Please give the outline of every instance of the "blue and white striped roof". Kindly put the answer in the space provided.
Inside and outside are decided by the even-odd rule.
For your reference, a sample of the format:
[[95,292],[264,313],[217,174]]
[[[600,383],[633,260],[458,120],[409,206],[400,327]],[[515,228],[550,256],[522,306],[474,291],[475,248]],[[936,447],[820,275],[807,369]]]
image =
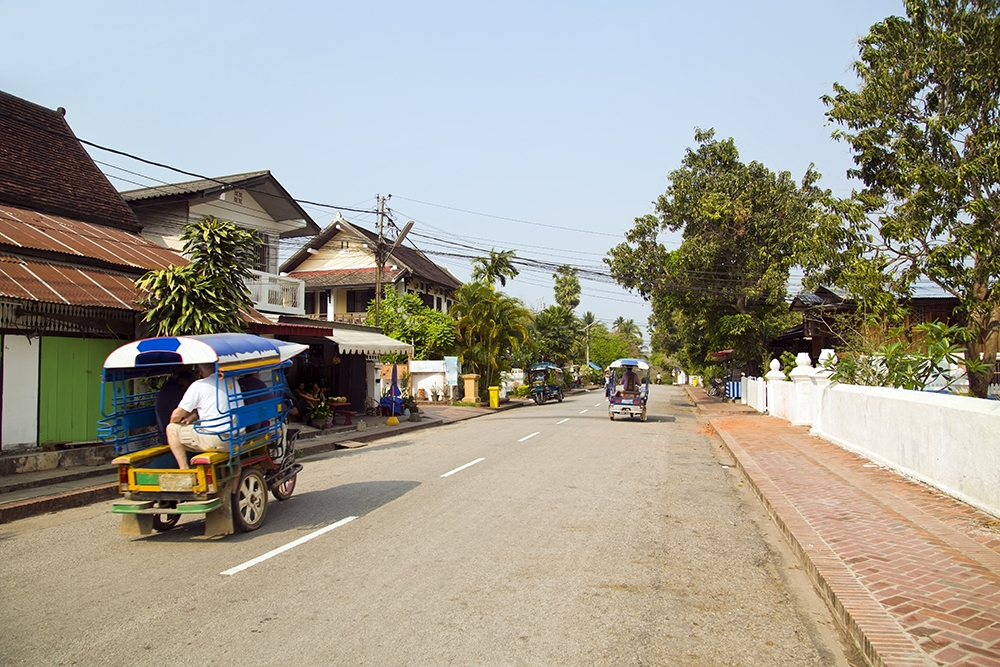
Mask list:
[[104,369],[124,369],[171,364],[199,364],[208,363],[221,365],[258,360],[264,363],[274,363],[287,360],[307,349],[306,345],[259,337],[251,334],[223,333],[203,335],[149,338],[131,342],[118,348],[106,358]]

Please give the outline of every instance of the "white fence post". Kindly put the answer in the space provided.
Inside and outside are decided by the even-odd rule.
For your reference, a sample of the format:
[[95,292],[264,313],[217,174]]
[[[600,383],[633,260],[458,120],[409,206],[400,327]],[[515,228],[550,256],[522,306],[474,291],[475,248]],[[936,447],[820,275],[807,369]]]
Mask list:
[[778,391],[773,384],[780,382],[785,382],[786,378],[784,374],[780,369],[780,361],[776,359],[772,359],[769,365],[770,370],[766,373],[764,377],[766,384],[766,394],[764,404],[764,411],[770,414],[774,415],[774,409],[778,402],[776,395]]
[[815,371],[808,353],[802,352],[796,356],[796,366],[789,375],[794,387],[792,404],[789,420],[793,425],[802,426],[809,426],[812,422],[812,386],[811,378]]
[[813,431],[819,431],[822,427],[822,404],[823,394],[831,382],[830,377],[834,372],[828,365],[835,364],[837,359],[833,349],[822,349],[814,374],[810,378],[813,385],[812,390],[812,404],[811,409],[812,419],[811,423]]

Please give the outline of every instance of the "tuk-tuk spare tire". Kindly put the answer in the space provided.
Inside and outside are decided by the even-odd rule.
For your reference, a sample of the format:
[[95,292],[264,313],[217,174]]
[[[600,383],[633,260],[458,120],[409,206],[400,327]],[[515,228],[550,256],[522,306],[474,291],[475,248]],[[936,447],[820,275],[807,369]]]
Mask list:
[[234,526],[238,532],[248,532],[258,529],[263,523],[266,515],[268,498],[268,490],[263,475],[258,469],[250,467],[242,471],[237,489],[232,498],[232,510]]
[[285,501],[291,497],[296,485],[297,478],[297,474],[290,477],[284,481],[272,487],[271,492],[277,501]]

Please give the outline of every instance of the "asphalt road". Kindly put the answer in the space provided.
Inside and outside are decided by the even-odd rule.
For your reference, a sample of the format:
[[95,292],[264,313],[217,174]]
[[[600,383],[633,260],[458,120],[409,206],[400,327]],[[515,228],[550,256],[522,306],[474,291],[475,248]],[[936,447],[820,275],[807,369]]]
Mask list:
[[848,665],[829,614],[722,452],[718,439],[701,423],[679,388],[654,386],[648,422],[609,420],[602,394],[591,393],[405,435],[308,459],[293,498],[283,503],[271,502],[265,527],[254,533],[206,541],[199,520],[186,519],[173,531],[144,538],[120,537],[109,502],[0,525],[0,664],[5,665],[621,665]]

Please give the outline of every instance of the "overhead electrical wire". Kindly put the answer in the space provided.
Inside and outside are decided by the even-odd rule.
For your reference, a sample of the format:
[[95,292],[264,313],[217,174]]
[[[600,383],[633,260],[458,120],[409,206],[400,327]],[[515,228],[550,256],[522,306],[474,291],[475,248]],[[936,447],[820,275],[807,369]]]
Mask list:
[[[577,269],[577,277],[582,280],[610,283],[616,283],[609,270],[595,266],[578,266],[576,257],[562,263],[516,256],[511,262],[527,271],[553,273],[567,264]],[[73,139],[85,145],[146,164],[221,185],[226,188],[235,188],[237,185],[161,163],[82,139],[70,133],[61,132],[0,112],[2,116],[13,119],[51,134]],[[477,216],[566,231],[619,238],[619,234],[572,228],[473,211],[395,195],[397,199]],[[489,248],[462,243],[415,232],[414,236],[448,247],[459,248],[484,254],[494,249],[497,243],[478,238],[493,245]],[[370,216],[379,214],[377,210],[335,205],[289,197],[287,198],[301,205]],[[703,271],[689,271],[690,277],[707,278],[713,282],[737,286],[754,284],[754,281],[735,278],[723,272]],[[689,284],[675,285],[678,290],[709,295],[738,296],[733,290],[699,286]],[[597,253],[523,244],[527,247],[554,252],[539,254],[565,258],[560,252],[582,255],[603,256]],[[428,249],[425,254],[472,261],[481,257]],[[173,185],[143,174],[115,165],[94,160],[105,166],[164,185]],[[267,220],[250,208],[226,202],[223,210],[239,211],[242,215]],[[301,247],[309,238],[279,238],[277,243]],[[243,191],[264,196],[286,198],[272,193],[240,186]],[[156,187],[108,174],[113,178],[145,189]],[[180,230],[189,221],[186,216],[166,216],[176,218],[176,229]],[[446,230],[427,225],[446,234],[451,234]],[[411,242],[412,249],[423,252]],[[387,219],[395,227],[391,214]],[[660,286],[669,290],[671,286]]]

